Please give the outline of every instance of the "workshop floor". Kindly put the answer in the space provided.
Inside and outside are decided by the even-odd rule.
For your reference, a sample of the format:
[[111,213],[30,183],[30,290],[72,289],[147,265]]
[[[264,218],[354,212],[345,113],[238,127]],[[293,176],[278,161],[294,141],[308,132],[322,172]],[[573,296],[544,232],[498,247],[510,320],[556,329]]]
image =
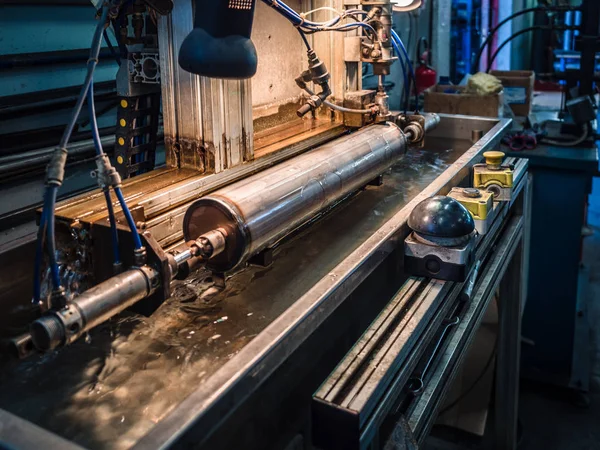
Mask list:
[[584,249],[584,261],[590,270],[589,315],[591,328],[592,350],[592,377],[588,408],[577,406],[573,398],[555,389],[523,383],[521,388],[520,411],[520,419],[522,426],[522,436],[520,450],[562,449],[575,450],[600,449],[600,381],[600,228],[595,227],[593,236],[586,238]]

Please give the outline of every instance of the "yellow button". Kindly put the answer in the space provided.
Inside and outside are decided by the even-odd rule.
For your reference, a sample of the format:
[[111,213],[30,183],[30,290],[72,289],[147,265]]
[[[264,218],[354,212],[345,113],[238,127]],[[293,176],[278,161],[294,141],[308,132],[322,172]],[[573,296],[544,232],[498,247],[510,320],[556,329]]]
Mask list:
[[117,155],[117,160],[118,164],[123,164],[124,160],[122,156],[120,154],[118,157]]
[[485,157],[486,164],[499,166],[502,162],[505,155],[503,152],[499,151],[488,151],[483,153],[484,159]]
[[127,125],[127,121],[126,123],[125,119],[120,119],[119,124],[120,122],[121,127],[125,127]]
[[118,141],[119,145],[124,145],[125,143],[125,142],[124,138],[120,137],[119,136]]
[[121,100],[120,104],[122,108],[127,108],[128,104],[129,103],[125,100]]

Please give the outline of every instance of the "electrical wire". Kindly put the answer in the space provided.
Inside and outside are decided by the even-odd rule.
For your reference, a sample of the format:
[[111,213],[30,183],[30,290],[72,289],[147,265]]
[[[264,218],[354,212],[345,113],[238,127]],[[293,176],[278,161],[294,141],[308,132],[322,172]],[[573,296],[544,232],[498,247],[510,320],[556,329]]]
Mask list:
[[513,19],[517,17],[531,12],[544,11],[562,11],[577,10],[577,7],[567,6],[553,7],[539,6],[537,7],[527,8],[517,12],[507,17],[501,21],[489,32],[487,37],[481,45],[476,56],[472,67],[472,71],[478,71],[482,54],[486,47],[490,42],[501,27]]
[[[350,17],[357,14],[367,14],[362,10],[356,9],[348,10],[341,14],[335,10],[339,15],[328,21],[318,22],[307,20],[306,16],[323,8],[299,14],[281,0],[263,0],[263,2],[274,9],[286,18],[299,29],[307,33],[312,33],[322,31],[351,31],[361,26],[376,35],[376,32],[372,26],[364,22],[357,22],[335,26],[346,17]],[[328,7],[323,7],[329,10],[333,10]]]

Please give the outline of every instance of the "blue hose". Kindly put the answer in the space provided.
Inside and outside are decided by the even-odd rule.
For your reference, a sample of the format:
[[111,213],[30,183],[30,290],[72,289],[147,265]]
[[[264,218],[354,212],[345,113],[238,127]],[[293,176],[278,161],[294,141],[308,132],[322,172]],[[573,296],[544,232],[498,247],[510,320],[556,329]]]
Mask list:
[[58,186],[50,186],[48,194],[48,209],[49,213],[47,218],[48,226],[47,225],[48,243],[47,247],[52,281],[55,290],[61,286],[59,272],[56,256],[55,229],[55,218],[53,212],[55,208]]
[[79,116],[89,88],[92,82],[93,73],[98,62],[98,58],[102,41],[104,28],[107,21],[108,13],[108,7],[104,7],[102,13],[99,23],[97,24],[90,51],[90,57],[87,66],[87,73],[78,98],[69,121],[63,133],[61,140],[59,144],[59,148],[65,148],[71,136],[77,120]]
[[[97,156],[100,156],[104,154],[98,128],[94,102],[94,96],[93,81],[90,85],[88,92],[88,111],[92,136]],[[114,210],[108,188],[105,188],[104,192],[110,224],[113,250],[113,256],[115,264],[120,264],[120,254],[118,240],[118,231],[116,225],[116,219],[114,214]]]
[[94,94],[93,81],[89,87],[87,94],[88,112],[91,131],[95,149],[97,155],[99,156],[104,154],[98,128],[96,115],[95,113]]
[[118,231],[116,225],[116,221],[114,213],[114,209],[112,203],[109,190],[107,188],[104,192],[109,218],[112,239],[113,251],[114,263],[119,265],[120,261],[120,254],[118,240]]
[[[45,190],[45,197],[40,226],[38,233],[38,246],[37,244],[34,268],[38,268],[33,280],[38,280],[38,284],[34,283],[34,303],[39,301],[41,289],[39,285],[40,270],[42,261],[44,229],[47,221],[48,250],[54,288],[60,287],[60,278],[58,272],[58,267],[56,261],[56,247],[54,231],[54,208],[59,185],[48,185]],[[94,70],[98,62],[98,58],[102,41],[102,36],[108,15],[108,7],[104,7],[101,16],[99,23],[97,24],[90,51],[90,59],[88,60],[87,73],[75,106],[59,143],[58,149],[66,148],[75,126],[77,120],[79,116],[89,88],[91,84]],[[41,248],[38,255],[37,248]]]
[[114,190],[122,209],[129,226],[133,238],[135,250],[142,248],[142,243],[133,218],[129,209],[127,206],[120,187],[115,187]]
[[401,57],[400,51],[395,39],[391,40],[394,49],[398,56],[398,61],[400,65],[402,72],[404,83],[404,91],[405,95],[404,110],[406,114],[408,107],[410,92],[410,84],[407,77],[406,69]]
[[416,90],[416,79],[411,61],[407,51],[402,41],[396,32],[392,29],[391,31],[392,35],[392,41],[396,40],[396,41],[406,60],[409,70],[413,84],[415,84],[415,109],[418,109],[418,94]]
[[34,272],[33,283],[34,289],[32,302],[35,304],[39,303],[41,296],[41,273],[42,258],[44,247],[44,238],[46,233],[47,223],[47,215],[48,207],[46,199],[49,192],[45,191],[44,199],[37,238],[34,265]]

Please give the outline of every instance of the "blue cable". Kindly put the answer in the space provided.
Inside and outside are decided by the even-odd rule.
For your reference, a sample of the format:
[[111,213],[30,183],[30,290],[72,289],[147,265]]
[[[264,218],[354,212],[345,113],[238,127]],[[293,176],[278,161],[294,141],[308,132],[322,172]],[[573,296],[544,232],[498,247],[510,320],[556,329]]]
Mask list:
[[[95,112],[93,81],[88,90],[88,111],[92,136],[97,155],[100,156],[104,154],[98,128],[97,120]],[[116,220],[109,190],[106,188],[104,192],[108,213],[112,239],[114,263],[119,265],[120,261],[120,256],[118,238],[118,231],[116,225]]]
[[112,239],[114,263],[119,265],[120,261],[120,255],[118,239],[118,231],[116,225],[116,221],[114,213],[114,209],[112,203],[109,190],[107,188],[104,192],[109,218]]
[[349,28],[352,29],[356,27],[362,27],[367,29],[376,34],[376,32],[374,28],[370,25],[366,23],[362,22],[354,22],[342,25],[341,25],[335,29],[329,31],[344,31]]
[[108,7],[104,7],[102,13],[99,23],[97,24],[90,51],[90,57],[87,64],[88,66],[86,76],[74,109],[69,122],[63,133],[61,140],[59,144],[59,148],[65,148],[70,138],[77,120],[79,116],[89,88],[92,82],[93,73],[98,62],[98,58],[102,41],[104,28],[107,21],[108,13]]
[[[69,141],[80,113],[92,80],[92,75],[97,64],[102,40],[102,34],[107,20],[109,7],[104,7],[101,16],[100,20],[96,27],[90,51],[90,58],[88,61],[86,77],[83,84],[75,106],[59,143],[58,149],[66,149],[67,145]],[[56,261],[56,246],[54,232],[54,206],[56,202],[56,197],[59,185],[50,185],[46,186],[44,198],[55,199],[52,201],[44,201],[40,223],[40,231],[38,231],[38,241],[43,240],[44,233],[43,229],[48,221],[47,231],[49,260],[51,267],[54,288],[60,287],[60,278],[58,275],[58,267]],[[42,249],[39,253],[36,251],[34,264],[34,268],[38,268],[34,278],[36,281],[40,276],[40,272],[42,260],[43,246],[43,242],[39,242],[37,247]],[[37,304],[40,300],[41,288],[34,283],[34,295],[33,302]]]
[[41,270],[42,256],[44,248],[44,239],[46,232],[46,215],[48,210],[46,197],[47,198],[48,191],[46,191],[44,195],[44,199],[38,232],[36,246],[34,265],[34,275],[33,280],[34,290],[32,302],[36,304],[38,303],[41,297],[41,276],[40,274]]
[[410,92],[410,85],[407,76],[406,69],[401,57],[399,48],[395,40],[396,39],[392,39],[392,44],[394,49],[398,56],[398,61],[400,65],[402,72],[404,83],[404,92],[406,97],[404,104],[404,110],[406,114],[408,107]]
[[404,56],[409,69],[413,84],[415,84],[415,110],[419,109],[418,108],[418,95],[416,91],[416,79],[411,61],[407,51],[402,41],[396,32],[392,29],[391,31],[393,40],[396,40],[398,45]]
[[133,218],[129,209],[127,206],[120,187],[115,187],[114,190],[118,200],[120,204],[132,234],[135,249],[139,249],[142,248],[142,243]]
[[90,127],[96,153],[99,156],[104,154],[98,128],[96,115],[95,112],[94,94],[93,81],[89,88],[87,95],[88,111]]
[[[48,240],[48,254],[51,271],[51,276],[54,289],[58,288],[61,286],[58,266],[56,256],[56,245],[54,237],[55,235],[55,218],[53,213],[48,214],[47,220],[48,224],[47,228]],[[58,186],[50,186],[48,194],[48,211],[54,211],[58,189]]]

